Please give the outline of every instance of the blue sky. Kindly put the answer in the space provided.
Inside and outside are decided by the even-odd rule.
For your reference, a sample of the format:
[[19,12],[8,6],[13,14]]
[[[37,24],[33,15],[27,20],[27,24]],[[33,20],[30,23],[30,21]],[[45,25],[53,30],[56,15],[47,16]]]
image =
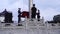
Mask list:
[[[41,15],[42,18],[43,16],[45,20],[52,20],[54,15],[60,14],[60,0],[34,0],[33,4],[34,3],[35,3],[38,10],[39,8]],[[21,11],[25,10],[28,11],[28,0],[0,0],[0,12],[2,12],[6,7],[7,11],[11,11],[13,14],[13,20],[17,21],[17,17],[18,13],[17,15],[17,9],[20,7],[22,10]]]

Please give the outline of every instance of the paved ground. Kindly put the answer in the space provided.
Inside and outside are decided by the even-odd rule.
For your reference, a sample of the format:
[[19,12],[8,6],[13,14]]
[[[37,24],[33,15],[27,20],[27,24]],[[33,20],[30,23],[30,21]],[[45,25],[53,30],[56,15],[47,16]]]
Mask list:
[[60,34],[60,29],[49,29],[51,30],[43,29],[16,29],[10,28],[12,29],[7,28],[9,29],[0,29],[0,34]]

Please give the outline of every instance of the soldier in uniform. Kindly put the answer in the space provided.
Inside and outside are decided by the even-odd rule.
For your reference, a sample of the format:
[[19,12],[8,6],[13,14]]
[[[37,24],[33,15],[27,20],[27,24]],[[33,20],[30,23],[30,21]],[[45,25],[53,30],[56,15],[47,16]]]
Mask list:
[[36,18],[36,14],[37,8],[36,9],[35,4],[33,4],[33,7],[31,9],[31,14],[32,12],[31,18]]
[[40,21],[40,10],[38,10],[37,17],[38,21]]
[[18,8],[18,23],[20,23],[21,19],[21,8]]

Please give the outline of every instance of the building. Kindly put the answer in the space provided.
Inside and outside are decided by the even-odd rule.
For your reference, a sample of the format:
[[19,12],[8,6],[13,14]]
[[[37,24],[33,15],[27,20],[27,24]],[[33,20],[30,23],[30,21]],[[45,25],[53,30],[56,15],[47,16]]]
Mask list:
[[1,18],[3,23],[6,22],[4,23],[8,22],[6,23],[12,23],[13,22],[12,19],[12,13],[10,12],[1,12],[0,14],[0,18]]

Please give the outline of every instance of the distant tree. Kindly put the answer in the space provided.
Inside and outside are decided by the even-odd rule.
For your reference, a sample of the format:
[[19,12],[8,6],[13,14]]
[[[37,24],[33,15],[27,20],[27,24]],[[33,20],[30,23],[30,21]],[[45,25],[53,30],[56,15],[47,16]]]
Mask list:
[[53,17],[53,21],[56,23],[59,22],[60,24],[60,15],[56,15]]

